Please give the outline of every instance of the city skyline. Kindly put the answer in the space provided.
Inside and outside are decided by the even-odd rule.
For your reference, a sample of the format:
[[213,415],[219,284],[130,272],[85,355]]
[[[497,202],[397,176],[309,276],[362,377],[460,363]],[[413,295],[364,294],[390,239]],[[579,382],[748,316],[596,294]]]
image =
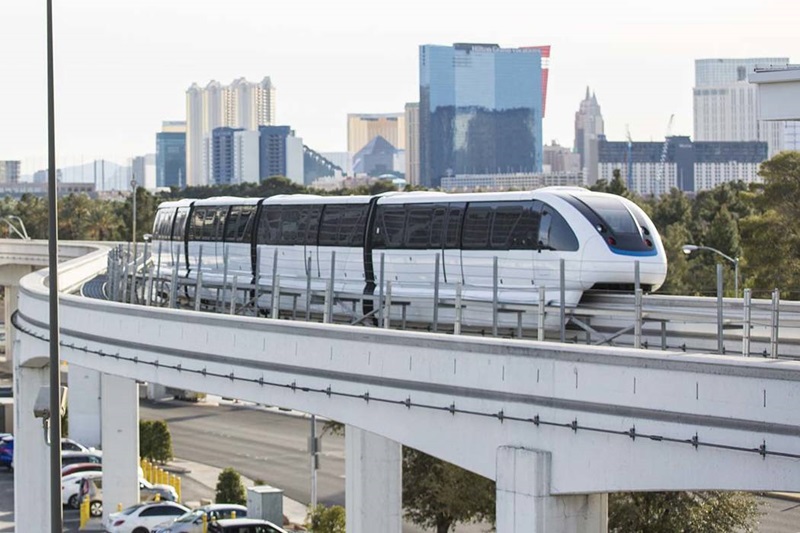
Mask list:
[[[547,42],[552,45],[548,98],[543,137],[545,144],[556,138],[565,147],[572,143],[574,111],[589,84],[602,102],[608,139],[624,139],[626,123],[636,140],[662,140],[670,114],[676,114],[673,134],[691,134],[694,59],[713,57],[781,56],[799,61],[800,44],[792,40],[790,22],[800,15],[800,6],[771,0],[756,5],[742,1],[675,2],[667,12],[638,9],[622,4],[600,5],[575,1],[535,6],[501,0],[491,8],[444,1],[434,6],[412,1],[387,19],[358,0],[344,6],[324,4],[269,6],[234,0],[223,10],[209,2],[159,2],[147,0],[124,6],[79,0],[56,6],[57,146],[60,167],[103,158],[124,162],[132,155],[154,152],[154,136],[163,120],[185,120],[185,89],[192,83],[216,79],[225,82],[242,77],[256,80],[268,74],[281,91],[276,123],[290,124],[315,150],[345,151],[347,113],[395,113],[418,98],[417,49],[420,44],[450,45],[454,42],[491,42],[507,48]],[[0,144],[0,159],[21,159],[25,175],[46,165],[44,35],[44,5],[16,1],[3,4],[0,15],[15,22],[0,38],[0,69],[4,74],[0,113],[5,127],[12,132]]]

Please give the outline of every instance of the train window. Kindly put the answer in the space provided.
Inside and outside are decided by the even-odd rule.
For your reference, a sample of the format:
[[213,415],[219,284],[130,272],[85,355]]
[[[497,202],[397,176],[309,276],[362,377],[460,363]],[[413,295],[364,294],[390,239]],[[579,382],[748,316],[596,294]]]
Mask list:
[[189,223],[188,234],[189,240],[194,241],[202,240],[206,209],[202,208],[195,208],[192,213]]
[[224,237],[226,242],[244,242],[244,236],[246,228],[253,211],[252,206],[233,206],[228,214],[224,228]]
[[253,230],[256,208],[254,206],[243,208],[240,219],[244,219],[244,222],[239,224],[239,231],[237,235],[239,242],[250,242]]
[[319,232],[319,246],[336,246],[355,247],[362,246],[366,219],[367,205],[326,205],[323,209]]
[[542,209],[541,214],[541,221],[539,231],[539,247],[543,249],[559,251],[578,251],[578,241],[573,231],[563,217],[551,207],[545,204]]
[[490,245],[492,249],[507,250],[511,248],[511,238],[524,212],[524,207],[520,204],[506,203],[508,204],[499,204],[494,207],[494,215],[492,225],[492,230],[490,236]]
[[258,244],[266,244],[275,245],[280,243],[281,217],[281,212],[282,206],[262,206],[262,209],[259,223],[258,234]]
[[586,196],[582,200],[601,217],[614,233],[618,234],[623,233],[629,233],[638,234],[638,224],[629,211],[620,199],[614,197]]
[[473,203],[468,206],[464,222],[463,235],[463,249],[488,249],[492,218],[494,214],[492,204],[484,202],[482,203]]
[[445,237],[444,248],[449,249],[457,249],[461,247],[461,229],[463,217],[465,209],[465,204],[458,203],[460,204],[449,204],[445,226]]
[[525,204],[515,226],[511,232],[509,242],[509,249],[533,249],[536,247],[541,215],[539,202],[534,202]]
[[189,212],[189,207],[178,208],[175,217],[172,234],[172,239],[176,241],[182,241],[186,234],[186,230],[187,220]]
[[305,245],[312,246],[317,246],[317,241],[320,221],[322,213],[322,206],[318,205],[309,205],[304,207],[305,216],[304,217],[304,222],[305,226],[304,231],[305,237],[303,241]]
[[303,211],[300,206],[282,206],[280,209],[280,232],[279,243],[282,245],[294,245],[301,244],[301,236],[300,227],[303,223],[301,222]]
[[442,205],[434,205],[430,227],[430,247],[435,249],[443,247],[444,241],[444,230],[447,217],[447,207]]
[[410,249],[428,249],[431,238],[431,227],[433,212],[434,210],[432,205],[413,205],[408,207],[408,211],[406,220],[404,242],[404,247]]
[[402,248],[404,235],[405,223],[407,214],[406,209],[402,206],[379,206],[376,216],[375,234],[373,240],[373,246],[376,248],[384,248],[393,249]]

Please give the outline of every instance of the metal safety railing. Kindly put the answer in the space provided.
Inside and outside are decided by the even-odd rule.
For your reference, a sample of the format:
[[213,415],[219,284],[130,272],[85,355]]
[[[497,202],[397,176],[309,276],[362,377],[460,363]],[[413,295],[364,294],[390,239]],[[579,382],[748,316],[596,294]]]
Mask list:
[[[134,258],[130,245],[116,247],[110,254],[105,295],[112,301],[240,315],[338,322],[388,328],[413,328],[457,334],[472,332],[487,335],[627,346],[688,351],[711,351],[778,358],[782,340],[780,291],[774,290],[771,301],[753,301],[750,288],[744,291],[744,298],[723,298],[722,268],[717,269],[717,299],[703,299],[703,305],[677,309],[659,306],[658,296],[645,295],[640,283],[640,262],[633,262],[633,292],[622,305],[568,305],[568,268],[563,258],[558,263],[558,282],[529,287],[505,286],[499,272],[498,257],[490,258],[491,278],[481,285],[442,281],[442,256],[434,255],[431,283],[399,283],[386,276],[386,254],[380,254],[374,293],[368,295],[337,275],[337,252],[331,251],[328,273],[313,271],[310,256],[296,265],[286,264],[280,270],[278,249],[273,251],[270,274],[262,273],[262,249],[257,250],[255,274],[232,273],[227,247],[222,254],[222,269],[208,269],[204,264],[202,244],[191,275],[180,275],[174,264],[162,264],[163,257],[180,257],[180,249],[166,250],[162,242],[154,252],[146,242],[142,254]],[[785,355],[800,358],[800,306],[788,321],[791,348]],[[426,309],[424,323],[409,319],[409,310],[418,318],[420,309]],[[282,276],[280,272],[303,272],[297,276]]]

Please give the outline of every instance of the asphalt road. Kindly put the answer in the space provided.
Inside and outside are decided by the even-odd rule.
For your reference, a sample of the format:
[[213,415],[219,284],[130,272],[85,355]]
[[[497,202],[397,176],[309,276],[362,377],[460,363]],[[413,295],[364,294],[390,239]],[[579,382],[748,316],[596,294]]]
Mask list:
[[[175,457],[223,468],[230,466],[254,479],[259,479],[283,489],[290,498],[306,503],[310,500],[310,463],[306,449],[311,422],[306,418],[246,405],[222,402],[219,406],[170,401],[160,403],[142,402],[139,415],[143,419],[163,419],[167,421],[172,435]],[[319,498],[322,503],[344,505],[344,438],[326,433],[322,440],[323,451],[318,479]],[[759,533],[800,533],[800,503],[763,497]],[[485,525],[458,526],[457,533],[474,533],[487,530]],[[420,532],[421,530],[406,524],[404,533]],[[322,430],[322,424],[318,423],[318,435]]]

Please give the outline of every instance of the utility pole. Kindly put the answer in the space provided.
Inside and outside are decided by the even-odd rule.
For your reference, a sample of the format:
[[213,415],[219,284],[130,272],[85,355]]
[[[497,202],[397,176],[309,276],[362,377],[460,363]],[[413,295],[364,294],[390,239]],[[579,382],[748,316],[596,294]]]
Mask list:
[[52,0],[47,0],[46,8],[47,28],[47,80],[48,132],[48,206],[49,214],[48,237],[49,303],[49,372],[50,394],[49,402],[50,416],[49,420],[50,458],[50,496],[51,532],[59,532],[63,530],[63,513],[61,493],[61,407],[60,346],[58,300],[58,239],[55,129],[53,33],[53,11]]
[[137,242],[136,233],[137,211],[137,190],[138,186],[135,174],[132,174],[132,178],[130,184],[132,188],[132,236],[133,252],[134,266],[136,261],[137,255]]

